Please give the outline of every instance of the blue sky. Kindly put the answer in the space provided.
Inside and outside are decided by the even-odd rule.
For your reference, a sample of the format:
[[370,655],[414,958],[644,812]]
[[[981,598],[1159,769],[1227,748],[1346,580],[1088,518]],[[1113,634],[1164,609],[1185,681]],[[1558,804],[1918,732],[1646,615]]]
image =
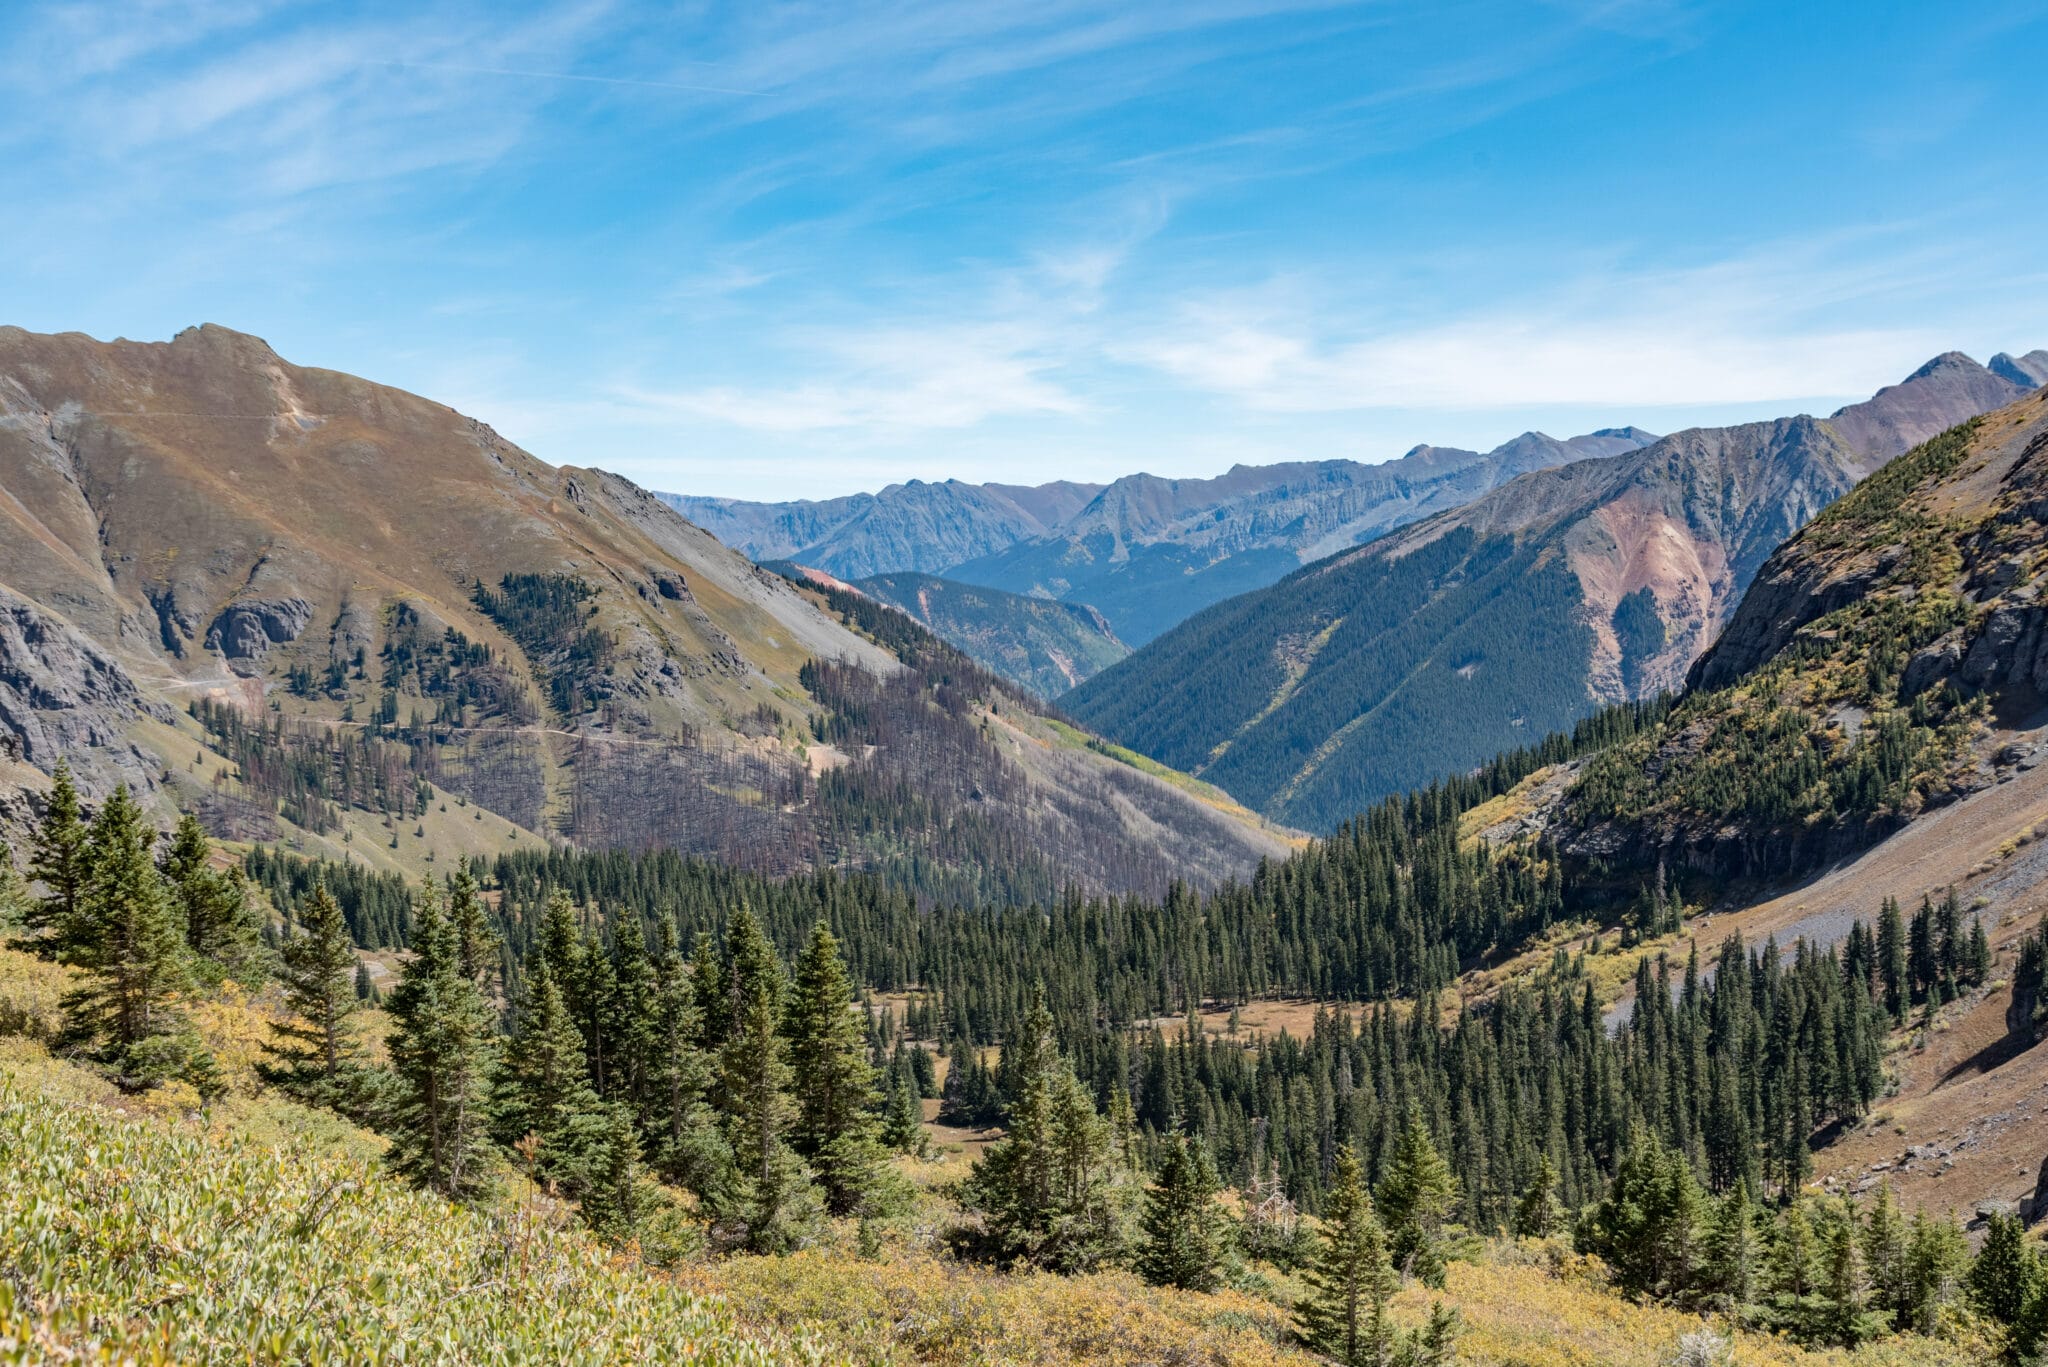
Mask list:
[[2040,91],[2048,5],[1560,3],[892,3],[337,5],[78,1],[4,6],[0,34],[0,323],[155,340],[206,320],[261,334],[291,360],[352,371],[454,403],[550,461],[607,466],[658,489],[769,498],[824,496],[913,477],[1011,480],[1211,474],[1240,461],[1391,457],[1417,441],[1486,447],[1531,426],[1561,435],[1630,421],[1655,429],[1838,406],[1952,346],[1978,356],[2048,345]]

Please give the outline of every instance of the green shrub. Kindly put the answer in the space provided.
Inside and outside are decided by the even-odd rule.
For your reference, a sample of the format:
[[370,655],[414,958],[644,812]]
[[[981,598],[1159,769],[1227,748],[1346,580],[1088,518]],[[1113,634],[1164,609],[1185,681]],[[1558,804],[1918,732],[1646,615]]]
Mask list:
[[556,1225],[543,1207],[474,1213],[398,1186],[360,1161],[321,1154],[292,1143],[273,1147],[30,1095],[9,1076],[0,1080],[0,1365],[69,1361],[217,1363],[641,1363],[767,1364],[816,1359],[807,1349],[741,1334],[720,1304]]

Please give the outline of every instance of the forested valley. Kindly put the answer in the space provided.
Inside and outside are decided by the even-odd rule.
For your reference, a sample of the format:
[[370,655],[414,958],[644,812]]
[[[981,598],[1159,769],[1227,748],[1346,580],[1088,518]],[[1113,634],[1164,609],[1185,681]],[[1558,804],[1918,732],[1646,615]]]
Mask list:
[[[49,1038],[132,1091],[187,1084],[205,1098],[227,1089],[181,1002],[227,984],[282,993],[257,1072],[268,1087],[388,1136],[391,1171],[453,1202],[489,1205],[516,1179],[572,1203],[593,1235],[658,1267],[796,1253],[843,1224],[870,1257],[913,1211],[933,1246],[963,1264],[1084,1276],[1122,1266],[1163,1287],[1291,1293],[1290,1338],[1344,1362],[1455,1361],[1462,1324],[1441,1298],[1404,1328],[1388,1308],[1405,1283],[1428,1291],[1520,1239],[1595,1258],[1614,1291],[1819,1347],[1959,1331],[2022,1360],[2048,1328],[2042,1261],[2015,1221],[1996,1222],[1976,1255],[1952,1221],[1900,1213],[1884,1190],[1859,1205],[1809,1189],[1814,1148],[1867,1118],[1886,1092],[1888,1043],[1997,971],[1980,923],[1949,901],[1875,907],[1841,947],[1685,943],[1683,898],[1655,871],[1584,867],[1538,839],[1494,845],[1461,837],[1461,817],[1537,770],[1659,727],[1666,703],[1620,707],[1470,776],[1380,804],[1325,841],[1205,895],[1176,884],[1163,898],[1066,896],[1032,906],[930,905],[885,876],[827,871],[778,879],[680,855],[531,850],[455,867],[420,884],[256,847],[224,867],[190,817],[163,851],[124,794],[87,820],[62,773],[28,871],[45,894],[17,891],[28,949],[78,972]],[[935,1124],[994,1136],[968,1168],[924,1189],[904,1179],[901,1155],[931,1155]],[[1294,1032],[1245,1028],[1239,1013],[1276,998],[1318,1003]],[[1601,977],[1622,950],[1634,951],[1633,1010],[1611,1022]],[[380,989],[357,951],[402,949],[394,984]],[[2040,980],[2047,957],[2031,942],[2017,970]]]

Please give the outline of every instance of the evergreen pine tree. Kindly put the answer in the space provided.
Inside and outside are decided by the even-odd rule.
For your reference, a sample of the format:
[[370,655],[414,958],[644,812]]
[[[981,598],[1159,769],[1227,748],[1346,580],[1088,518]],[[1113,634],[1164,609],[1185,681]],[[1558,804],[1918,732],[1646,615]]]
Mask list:
[[866,1039],[836,938],[820,919],[797,962],[784,1021],[797,1111],[790,1132],[790,1144],[815,1170],[830,1213],[843,1216],[868,1210],[886,1195],[884,1152],[880,1142],[874,1069],[868,1060]]
[[1853,1206],[1845,1200],[1829,1206],[1822,1239],[1822,1293],[1827,1303],[1826,1337],[1833,1343],[1850,1349],[1883,1332],[1889,1317],[1866,1307],[1865,1271],[1859,1237],[1860,1229]]
[[2009,1329],[2018,1324],[2030,1300],[2041,1294],[2043,1276],[2040,1257],[2028,1239],[2024,1223],[2015,1216],[1993,1213],[1989,1218],[1985,1240],[1968,1274],[1968,1288],[1973,1306],[1989,1319]]
[[1302,1336],[1320,1352],[1350,1367],[1364,1364],[1385,1367],[1392,1361],[1398,1338],[1388,1308],[1400,1282],[1390,1256],[1385,1232],[1375,1214],[1356,1153],[1348,1143],[1339,1148],[1326,1197],[1320,1250],[1307,1279],[1311,1292],[1298,1309]]
[[1934,907],[1930,898],[1923,895],[1922,903],[1911,918],[1908,929],[1908,960],[1915,996],[1933,1004],[1938,994],[1935,989],[1939,976]]
[[1739,1316],[1756,1298],[1762,1251],[1756,1227],[1756,1212],[1746,1183],[1742,1183],[1716,1204],[1705,1238],[1703,1271],[1714,1298],[1728,1313]]
[[1085,1271],[1119,1255],[1122,1240],[1110,1194],[1112,1154],[1107,1126],[1059,1053],[1042,989],[1038,990],[1008,1054],[1012,1096],[1006,1136],[986,1152],[969,1178],[968,1202],[984,1213],[996,1256],[1004,1261],[1029,1261],[1059,1272]]
[[1899,1307],[1898,1328],[1931,1335],[1938,1328],[1942,1312],[1960,1293],[1972,1261],[1961,1230],[1952,1220],[1930,1218],[1923,1212],[1916,1212],[1907,1238],[1904,1278],[1904,1303]]
[[569,1013],[545,956],[536,955],[526,975],[526,997],[497,1078],[496,1132],[500,1143],[523,1155],[535,1178],[579,1200],[588,1187],[597,1153],[610,1120],[586,1078],[584,1041]]
[[1990,979],[1992,967],[1992,953],[1981,918],[1972,918],[1963,970],[1963,980],[1966,985],[1974,987],[1981,986]]
[[495,1039],[493,1015],[462,962],[457,931],[443,909],[431,879],[424,881],[413,915],[412,955],[388,1001],[392,1025],[388,1047],[397,1084],[390,1160],[396,1170],[419,1185],[455,1200],[473,1200],[488,1190],[492,1149],[488,1133],[490,1079]]
[[1431,1286],[1441,1286],[1444,1272],[1441,1243],[1444,1225],[1455,1208],[1459,1193],[1455,1178],[1433,1142],[1418,1110],[1411,1109],[1378,1192],[1378,1206],[1387,1230],[1391,1253],[1400,1269]]
[[1706,1210],[1705,1198],[1683,1153],[1666,1147],[1653,1136],[1638,1135],[1624,1153],[1608,1191],[1582,1228],[1582,1243],[1611,1264],[1617,1284],[1634,1295],[1680,1298],[1696,1287],[1702,1259],[1700,1233]]
[[352,1028],[352,1018],[361,1005],[353,980],[363,967],[356,957],[342,910],[323,884],[317,884],[301,906],[297,931],[280,946],[281,982],[290,1016],[271,1025],[273,1038],[262,1046],[267,1060],[258,1066],[265,1081],[308,1103],[353,1113],[363,1094],[358,1082],[363,1054]]
[[614,1246],[638,1245],[643,1256],[659,1265],[679,1250],[650,1248],[645,1236],[669,1209],[669,1200],[648,1174],[642,1158],[640,1137],[631,1108],[617,1101],[600,1107],[579,1197],[579,1211],[585,1222],[601,1240]]
[[1137,1270],[1148,1282],[1201,1292],[1215,1289],[1226,1237],[1224,1220],[1215,1198],[1221,1186],[1204,1145],[1177,1135],[1168,1143],[1152,1187],[1148,1190],[1142,1222],[1143,1240],[1138,1254]]
[[1767,1321],[1775,1328],[1807,1342],[1825,1341],[1833,1318],[1833,1306],[1822,1294],[1821,1245],[1805,1202],[1795,1199],[1780,1212],[1767,1261],[1765,1308]]
[[1936,988],[1940,1001],[1944,1004],[1955,999],[1959,992],[1966,938],[1962,932],[1960,903],[1956,892],[1951,887],[1936,911],[1933,930]]
[[913,1072],[906,1066],[892,1071],[881,1133],[882,1142],[895,1151],[914,1154],[922,1153],[925,1147],[925,1135],[922,1124],[922,1111]]
[[665,920],[655,961],[655,1026],[646,1068],[647,1082],[642,1125],[650,1140],[654,1169],[666,1180],[696,1193],[708,1209],[729,1206],[733,1172],[732,1154],[704,1098],[710,1083],[710,1064],[697,1044],[702,1032],[697,1000],[686,964],[676,946],[673,925]]
[[218,1074],[175,1000],[191,987],[187,950],[178,920],[151,854],[156,838],[124,784],[105,803],[89,828],[84,866],[89,870],[62,934],[60,959],[86,972],[85,982],[65,995],[63,1041],[81,1047],[110,1070],[123,1088],[140,1089],[183,1075],[206,1091],[218,1086]]
[[1901,912],[1896,899],[1888,896],[1883,900],[1877,937],[1877,968],[1883,1004],[1894,1026],[1903,1025],[1910,1002],[1910,975],[1906,938]]
[[1861,1239],[1864,1272],[1869,1284],[1872,1305],[1893,1316],[1895,1322],[1903,1323],[1911,1312],[1911,1297],[1908,1282],[1908,1255],[1909,1227],[1899,1211],[1889,1183],[1880,1183],[1865,1214]]
[[23,923],[33,938],[30,944],[40,952],[60,959],[74,939],[85,934],[81,903],[90,875],[89,835],[67,759],[60,758],[54,771],[51,790],[33,842],[28,876],[44,885],[44,895],[30,904]]
[[717,1066],[720,1104],[725,1113],[736,1175],[731,1206],[725,1212],[726,1238],[758,1253],[782,1251],[803,1237],[812,1221],[810,1175],[787,1141],[796,1110],[788,1093],[792,1076],[786,1041],[780,1029],[784,984],[781,966],[753,914],[743,907],[728,925],[722,976],[725,989],[723,1039]]
[[196,816],[188,811],[182,814],[161,863],[164,881],[184,930],[192,965],[202,979],[215,986],[224,977],[252,980],[259,977],[260,927],[241,869],[214,870],[211,866],[212,847]]
[[485,1001],[489,1002],[495,993],[498,962],[496,936],[491,926],[489,911],[467,857],[462,857],[449,880],[447,916],[455,935],[461,971],[469,977]]
[[1522,1237],[1546,1238],[1560,1229],[1567,1215],[1556,1191],[1558,1174],[1549,1156],[1546,1152],[1540,1157],[1538,1172],[1517,1200],[1513,1218],[1513,1233]]

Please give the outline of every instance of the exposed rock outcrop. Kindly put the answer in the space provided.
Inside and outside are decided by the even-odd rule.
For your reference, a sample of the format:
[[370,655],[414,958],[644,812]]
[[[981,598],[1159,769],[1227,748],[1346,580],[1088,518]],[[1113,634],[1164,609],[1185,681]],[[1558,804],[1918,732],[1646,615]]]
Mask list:
[[[2048,563],[2048,421],[2041,398],[2007,408],[2005,422],[1986,431],[1979,443],[1983,450],[1947,481],[1937,504],[1954,520],[1978,519],[1959,544],[1963,557],[1960,586],[1977,608],[1966,621],[1916,651],[1904,665],[1900,694],[1910,698],[1945,683],[1966,696],[2024,688],[2048,696],[2048,603],[2041,602],[2041,575]],[[1883,589],[1910,591],[1914,586],[1896,584],[1909,556],[1905,544],[1827,543],[1804,534],[1786,543],[1767,561],[1718,642],[1693,666],[1688,686],[1714,689],[1734,682],[1785,650],[1812,622]]]
[[274,646],[295,641],[313,615],[312,605],[301,597],[279,599],[243,599],[228,606],[215,619],[207,632],[206,647],[233,659],[256,659]]
[[21,758],[47,772],[59,757],[89,748],[118,744],[123,728],[140,715],[168,717],[167,709],[145,699],[124,667],[89,639],[7,588],[0,586],[0,731],[12,737]]

